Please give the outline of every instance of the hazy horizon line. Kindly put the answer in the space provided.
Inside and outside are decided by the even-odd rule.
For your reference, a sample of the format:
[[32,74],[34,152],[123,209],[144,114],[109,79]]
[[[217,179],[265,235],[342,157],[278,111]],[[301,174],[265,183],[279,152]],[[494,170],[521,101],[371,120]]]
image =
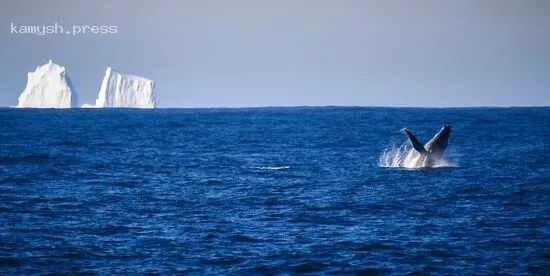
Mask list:
[[374,105],[268,105],[264,106],[203,106],[189,107],[191,106],[183,107],[166,107],[144,108],[113,107],[102,107],[98,108],[80,107],[58,108],[40,108],[9,106],[0,106],[0,108],[13,109],[141,109],[145,110],[156,109],[258,109],[281,108],[393,108],[416,109],[462,109],[473,108],[471,109],[480,108],[550,108],[550,105],[502,105],[456,106],[396,106]]

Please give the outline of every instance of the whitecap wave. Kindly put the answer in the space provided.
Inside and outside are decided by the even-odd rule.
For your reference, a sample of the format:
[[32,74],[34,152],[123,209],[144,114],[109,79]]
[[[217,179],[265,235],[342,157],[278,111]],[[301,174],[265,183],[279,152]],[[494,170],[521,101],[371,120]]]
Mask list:
[[291,167],[289,166],[261,166],[257,167],[251,167],[252,169],[261,170],[283,170],[288,169]]

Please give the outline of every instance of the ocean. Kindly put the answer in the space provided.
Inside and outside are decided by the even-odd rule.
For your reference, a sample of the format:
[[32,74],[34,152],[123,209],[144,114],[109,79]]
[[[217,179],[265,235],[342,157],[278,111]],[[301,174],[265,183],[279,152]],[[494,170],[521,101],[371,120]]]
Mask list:
[[[0,109],[0,274],[208,274],[449,274],[482,274],[544,275],[550,270],[550,108],[423,108],[297,107],[293,108],[176,109],[137,110],[133,109],[72,109],[62,110]],[[410,149],[401,128],[408,127],[424,144],[445,124],[453,125],[444,165],[434,168],[406,168],[392,161]]]

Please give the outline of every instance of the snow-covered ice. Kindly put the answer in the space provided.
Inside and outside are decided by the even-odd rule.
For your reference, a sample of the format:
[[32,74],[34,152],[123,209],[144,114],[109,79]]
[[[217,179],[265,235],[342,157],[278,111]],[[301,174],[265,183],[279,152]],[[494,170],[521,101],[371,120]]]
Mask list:
[[55,64],[50,59],[48,63],[37,67],[35,71],[28,73],[28,78],[26,87],[19,97],[17,107],[24,108],[69,108],[77,106],[77,98],[76,91],[73,86],[69,77],[66,72],[64,67]]
[[81,107],[103,107],[126,108],[155,108],[155,102],[154,81],[149,79],[137,76],[121,74],[117,72],[108,66],[96,102],[95,106],[88,105],[84,105]]

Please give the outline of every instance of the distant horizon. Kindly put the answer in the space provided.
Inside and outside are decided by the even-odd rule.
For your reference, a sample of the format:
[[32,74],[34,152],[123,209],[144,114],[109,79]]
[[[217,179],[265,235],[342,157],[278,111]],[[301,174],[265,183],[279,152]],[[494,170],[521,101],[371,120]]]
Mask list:
[[[326,107],[372,108],[450,108],[515,108],[513,107],[527,108],[531,107],[540,108],[550,107],[550,104],[544,105],[479,105],[451,106],[453,105],[445,106],[438,106],[434,105],[420,106],[396,105],[398,106],[382,105],[342,105],[322,104],[320,105],[268,105],[246,106],[167,106],[156,106],[155,109],[221,109],[225,108],[232,109],[263,108],[298,108],[302,107],[306,108],[311,107],[315,108],[317,107],[321,108]],[[85,105],[92,104],[96,101],[91,101],[91,103],[83,102],[85,103],[78,103],[78,107],[74,107],[72,108],[93,109],[97,109],[98,107],[89,106],[83,107]],[[45,64],[40,64],[35,67],[39,67],[49,63],[53,63],[66,68],[67,71],[70,70],[63,65],[56,63],[53,58],[49,58]],[[2,108],[20,108],[15,105],[11,106],[0,106]],[[80,100],[79,89],[75,86],[77,97]],[[122,73],[138,77],[144,77],[129,73],[123,72]],[[119,71],[111,66],[108,66],[104,69],[110,68],[113,70],[118,72]],[[49,108],[36,108],[39,109],[51,109]],[[130,108],[133,109],[143,109],[141,108]],[[32,108],[22,108],[25,109],[34,109]],[[125,109],[123,108],[114,108],[117,109]],[[31,70],[27,73],[33,72]],[[112,108],[111,106],[106,108]]]
[[62,109],[90,109],[94,110],[101,109],[112,109],[125,110],[123,109],[142,110],[167,109],[271,109],[269,108],[275,109],[280,108],[282,109],[289,108],[387,108],[420,109],[474,109],[493,108],[498,109],[503,108],[550,108],[550,105],[537,105],[495,106],[488,105],[482,106],[387,106],[365,105],[306,105],[286,106],[283,105],[279,106],[202,106],[192,107],[188,106],[174,107],[168,107],[158,106],[154,108],[136,108],[114,107],[81,107],[83,106],[68,108],[25,108],[14,106],[0,106],[3,109],[22,109],[29,110],[33,109],[40,110],[55,109],[53,110]]

